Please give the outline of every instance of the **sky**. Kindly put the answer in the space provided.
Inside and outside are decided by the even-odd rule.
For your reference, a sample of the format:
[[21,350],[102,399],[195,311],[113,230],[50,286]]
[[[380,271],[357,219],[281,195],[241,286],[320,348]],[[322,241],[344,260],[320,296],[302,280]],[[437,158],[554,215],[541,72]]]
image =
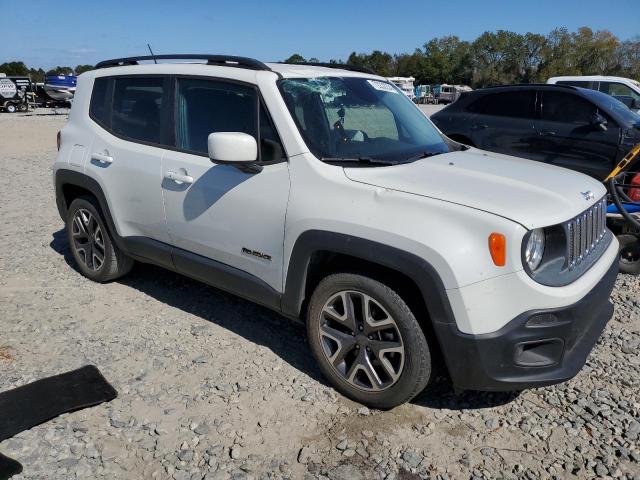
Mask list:
[[456,35],[465,40],[474,40],[481,32],[502,29],[523,33],[529,31],[546,34],[556,27],[567,27],[571,32],[582,26],[588,26],[595,30],[608,29],[623,41],[640,35],[640,2],[636,0],[518,0],[504,1],[482,0],[419,0],[414,2],[326,0],[320,1],[276,1],[244,0],[228,1],[156,0],[50,1],[32,0],[28,2],[1,0],[2,24],[0,28],[0,62],[22,60],[29,66],[47,69],[59,65],[94,64],[104,59],[147,54],[146,44],[150,43],[155,53],[202,53],[229,54],[253,57],[265,61],[280,61],[295,53],[325,61],[333,58],[345,60],[352,51],[369,52],[376,49],[394,53],[411,52],[435,36]]

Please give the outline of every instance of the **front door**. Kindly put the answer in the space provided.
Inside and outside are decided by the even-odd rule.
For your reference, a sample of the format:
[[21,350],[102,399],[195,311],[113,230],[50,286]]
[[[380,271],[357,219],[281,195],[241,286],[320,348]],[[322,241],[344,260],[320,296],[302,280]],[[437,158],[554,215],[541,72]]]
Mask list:
[[[180,249],[175,252],[176,257],[186,251],[242,271],[256,277],[278,291],[282,291],[283,244],[285,216],[290,186],[288,166],[280,140],[254,86],[211,79],[177,78],[175,94],[175,138],[177,150],[166,151],[162,164],[162,189],[167,223],[171,244]],[[259,142],[259,163],[263,168],[259,173],[243,172],[237,166],[212,163],[208,156],[207,141],[208,135],[214,132],[243,132],[254,136]]]
[[[572,92],[551,90],[541,92],[541,118],[535,122],[538,139],[538,148],[545,162],[582,172],[602,181],[615,165],[620,134],[620,130],[616,123],[603,112],[599,111],[596,105]],[[598,113],[606,117],[607,123],[605,131],[592,124],[592,117]]]
[[532,144],[535,142],[535,132],[534,128],[536,91],[532,89],[521,88],[513,91],[492,93],[484,96],[472,104],[468,108],[472,113],[470,130],[471,140],[478,148],[499,153],[538,160],[536,151]]

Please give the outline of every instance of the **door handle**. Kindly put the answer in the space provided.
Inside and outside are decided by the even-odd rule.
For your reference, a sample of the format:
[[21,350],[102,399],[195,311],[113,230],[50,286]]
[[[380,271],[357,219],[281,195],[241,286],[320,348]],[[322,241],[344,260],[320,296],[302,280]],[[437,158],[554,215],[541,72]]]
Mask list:
[[489,128],[489,125],[485,124],[474,124],[471,128],[472,130],[476,130]]
[[181,174],[171,171],[167,171],[164,176],[165,178],[173,181],[179,184],[192,184],[194,181],[193,177],[188,175]]
[[92,153],[91,157],[92,159],[104,164],[111,164],[113,161],[113,157],[107,154],[99,153]]
[[555,136],[556,134],[556,132],[552,131],[539,131],[538,134],[540,136]]

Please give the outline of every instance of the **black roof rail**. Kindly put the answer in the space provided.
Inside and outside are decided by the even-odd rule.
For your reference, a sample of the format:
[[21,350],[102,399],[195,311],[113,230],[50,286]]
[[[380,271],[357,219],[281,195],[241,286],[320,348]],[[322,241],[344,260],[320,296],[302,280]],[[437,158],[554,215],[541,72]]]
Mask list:
[[278,63],[290,65],[312,66],[329,68],[340,69],[351,71],[376,75],[376,73],[369,69],[365,67],[359,67],[346,64],[336,63],[310,62],[278,62]]
[[96,69],[128,65],[138,65],[140,61],[171,60],[205,60],[207,65],[212,65],[244,68],[254,70],[259,70],[272,71],[269,67],[256,59],[245,57],[225,55],[197,54],[162,54],[158,55],[151,55],[119,58],[102,61],[96,65]]
[[579,88],[572,85],[560,84],[538,83],[519,83],[517,84],[508,84],[496,85],[485,87],[480,88],[476,90],[484,90],[496,88],[522,87],[553,87],[573,89]]

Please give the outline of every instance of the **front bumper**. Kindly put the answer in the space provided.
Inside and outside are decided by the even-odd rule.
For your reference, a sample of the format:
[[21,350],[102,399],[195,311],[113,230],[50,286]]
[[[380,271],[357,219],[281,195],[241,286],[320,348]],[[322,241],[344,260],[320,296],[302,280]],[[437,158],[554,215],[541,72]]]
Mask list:
[[614,262],[602,278],[588,294],[574,304],[559,308],[528,311],[518,316],[496,332],[476,335],[462,333],[454,323],[433,323],[441,346],[448,369],[455,387],[464,390],[509,391],[560,383],[574,377],[585,363],[587,357],[612,315],[613,307],[609,299],[618,271],[618,263]]

